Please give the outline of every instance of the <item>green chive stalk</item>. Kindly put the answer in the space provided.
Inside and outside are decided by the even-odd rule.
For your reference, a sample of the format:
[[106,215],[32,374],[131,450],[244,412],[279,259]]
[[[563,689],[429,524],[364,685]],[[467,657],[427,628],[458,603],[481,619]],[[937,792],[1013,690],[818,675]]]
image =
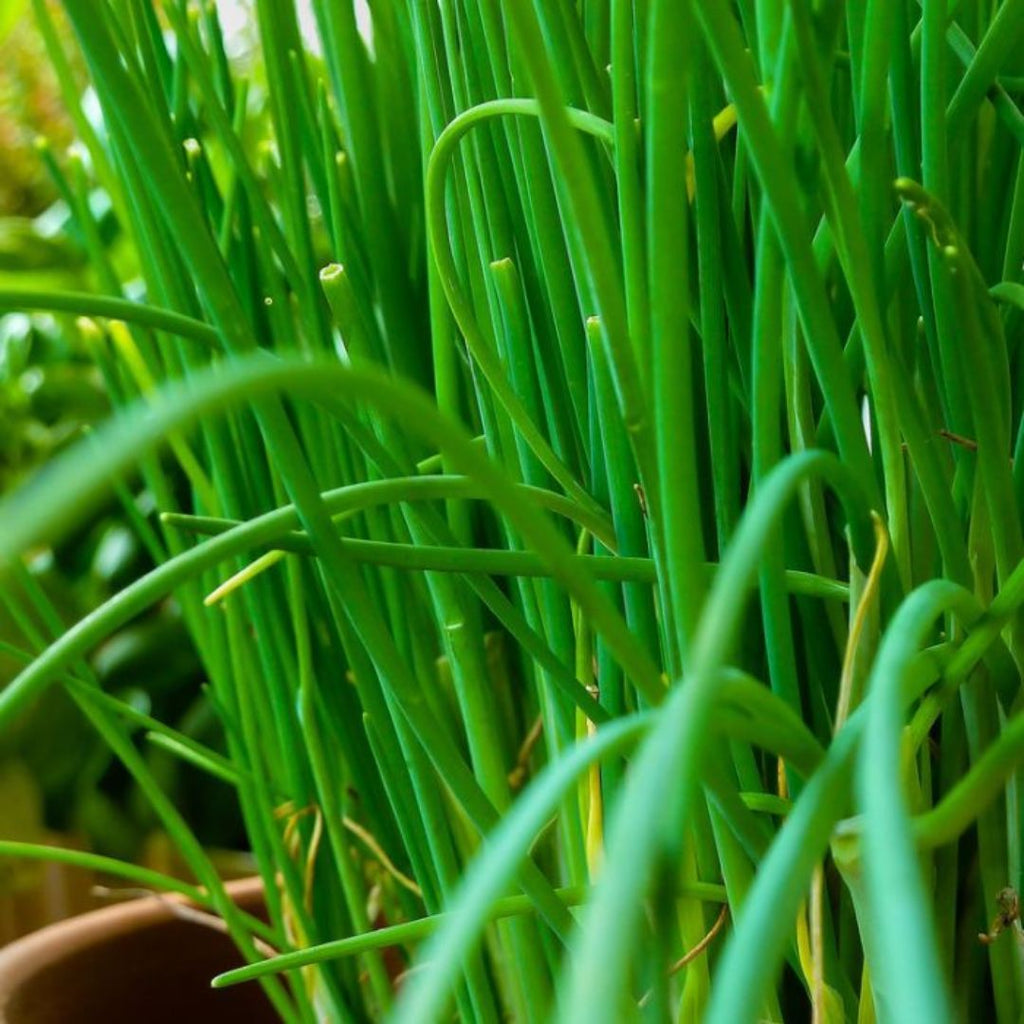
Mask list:
[[[91,268],[78,292],[0,282],[0,313],[52,314],[92,352],[113,407],[110,419],[0,501],[0,590],[15,633],[0,642],[19,673],[0,687],[0,735],[50,687],[62,687],[131,776],[194,877],[186,882],[103,856],[0,841],[0,857],[60,860],[189,897],[223,919],[245,965],[210,980],[215,987],[259,981],[283,1021],[566,1021],[1019,1021],[1024,1001],[1020,919],[1024,561],[1024,128],[1024,2],[883,3],[446,0],[312,2],[310,25],[293,0],[257,0],[248,53],[241,56],[212,0],[62,1],[75,38],[62,40],[43,0],[33,12],[81,145],[67,155],[39,146]],[[169,595],[180,604],[220,728],[216,743],[201,742],[101,688],[89,657],[116,630]],[[66,540],[118,500],[155,565],[76,623],[64,620],[31,572],[30,554]],[[269,925],[235,909],[194,829],[149,765],[148,746],[205,773],[240,812],[266,895]],[[100,233],[89,196],[108,195],[117,240]],[[134,505],[143,490],[157,502],[153,520]]]

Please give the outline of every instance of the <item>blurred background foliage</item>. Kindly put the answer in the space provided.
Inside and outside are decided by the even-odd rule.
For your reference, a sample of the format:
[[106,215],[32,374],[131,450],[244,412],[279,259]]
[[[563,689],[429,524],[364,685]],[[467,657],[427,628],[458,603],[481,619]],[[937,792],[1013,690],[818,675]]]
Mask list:
[[[57,199],[56,189],[33,148],[38,136],[45,136],[55,148],[64,149],[73,141],[73,125],[62,105],[57,83],[25,0],[5,0],[0,11],[0,150],[5,155],[0,167],[0,213],[5,219],[13,217],[34,217]],[[54,7],[54,17],[59,18],[61,13]]]
[[[74,128],[62,104],[59,88],[27,2],[7,0],[0,15],[0,204],[0,283],[11,287],[57,285],[83,287],[88,274],[84,254],[69,231],[70,213],[46,164],[38,140],[43,140],[51,152],[65,153],[73,142]],[[88,355],[52,317],[12,314],[0,318],[0,488],[5,490],[104,412],[108,403]],[[62,23],[60,11],[53,5],[53,15]]]
[[[3,0],[0,8],[0,287],[102,290],[78,230],[66,183],[86,156],[75,144],[75,134],[28,0]],[[0,839],[63,842],[173,870],[163,837],[153,831],[153,817],[143,799],[63,690],[55,690],[12,732],[0,738]],[[19,313],[0,316],[0,494],[106,416],[111,404],[90,347],[97,339],[71,317]],[[92,666],[107,691],[214,748],[219,746],[216,721],[202,688],[203,678],[175,601],[169,599],[113,636],[92,656]],[[61,614],[63,625],[69,625],[154,565],[137,528],[156,516],[153,497],[136,481],[126,481],[119,500],[109,505],[59,548],[36,551],[26,569]],[[177,758],[147,743],[140,732],[139,741],[156,773],[211,847],[238,847],[244,835],[233,800]],[[0,866],[0,942],[84,905],[81,892],[68,892],[67,878],[55,879],[53,868]],[[104,244],[123,279],[134,277],[133,252],[123,241],[108,195],[98,188],[87,196]],[[23,663],[9,607],[0,601],[0,681],[12,678]],[[247,62],[254,51],[240,16],[233,58]],[[252,106],[252,145],[259,146],[261,100],[257,74]],[[64,26],[60,5],[45,0],[59,30]],[[76,82],[85,83],[84,68],[71,64]],[[86,94],[85,110],[95,109]],[[102,135],[98,114],[93,127]]]

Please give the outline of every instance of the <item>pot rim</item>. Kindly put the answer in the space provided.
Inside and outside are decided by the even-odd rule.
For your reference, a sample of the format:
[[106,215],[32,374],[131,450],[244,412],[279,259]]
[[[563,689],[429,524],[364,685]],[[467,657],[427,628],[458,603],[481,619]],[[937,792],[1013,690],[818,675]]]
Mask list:
[[[155,892],[151,895],[142,895],[117,904],[80,914],[41,928],[0,948],[0,1022],[4,1019],[4,1009],[10,998],[26,980],[92,946],[97,945],[114,936],[147,929],[182,920],[169,904],[196,905],[181,894]],[[263,893],[263,879],[255,876],[225,883],[228,894],[234,902],[241,905],[251,904]]]

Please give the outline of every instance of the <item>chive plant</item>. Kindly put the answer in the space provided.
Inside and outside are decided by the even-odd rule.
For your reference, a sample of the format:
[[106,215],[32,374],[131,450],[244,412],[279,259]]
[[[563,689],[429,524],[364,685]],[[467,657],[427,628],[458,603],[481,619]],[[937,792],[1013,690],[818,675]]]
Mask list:
[[[312,3],[319,48],[307,47],[292,0],[255,0],[259,62],[232,61],[214,2],[62,0],[103,118],[91,117],[46,0],[34,0],[36,20],[80,137],[79,156],[48,159],[92,264],[92,293],[2,292],[3,309],[54,311],[91,346],[117,413],[0,505],[3,599],[22,627],[24,670],[0,692],[0,727],[7,728],[46,687],[61,685],[132,775],[195,878],[186,885],[127,864],[101,863],[137,883],[186,892],[223,920],[249,965],[214,979],[215,987],[259,979],[284,1021],[617,1020],[1018,1021],[1024,1008],[1020,804],[1024,458],[1024,113],[1024,3],[637,0]],[[88,658],[104,637],[168,594],[181,604],[224,734],[222,751],[201,745],[100,691]],[[25,554],[62,536],[113,490],[131,513],[158,566],[76,624],[63,623],[25,567]],[[266,891],[268,927],[239,912],[144,757],[152,742],[202,769],[239,804]],[[132,258],[103,246],[87,198],[105,190]],[[156,525],[131,512],[136,489],[150,490],[163,513]],[[43,848],[5,843],[4,856],[59,856]]]

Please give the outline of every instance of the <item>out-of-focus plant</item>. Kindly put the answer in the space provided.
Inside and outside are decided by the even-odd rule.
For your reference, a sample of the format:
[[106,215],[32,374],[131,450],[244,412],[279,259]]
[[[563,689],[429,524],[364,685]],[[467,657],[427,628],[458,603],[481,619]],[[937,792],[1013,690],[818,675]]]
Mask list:
[[[128,278],[137,271],[133,253],[124,252],[108,192],[95,184],[76,194],[74,184],[86,181],[88,153],[71,145],[77,134],[29,3],[7,0],[0,13],[0,286],[17,289],[86,288],[98,285],[88,252],[93,244]],[[91,730],[65,694],[55,694],[40,704],[21,726],[0,739],[0,839],[17,839],[44,827],[69,834],[101,853],[140,857],[156,823],[152,812],[109,750]],[[71,316],[32,312],[0,315],[0,493],[10,492],[26,475],[82,436],[110,412],[110,396],[89,344],[96,330]],[[216,745],[220,734],[205,696],[195,693],[199,666],[176,603],[168,600],[116,633],[94,655],[95,670],[112,692],[141,714],[155,714]],[[153,566],[134,522],[155,519],[154,498],[138,481],[130,481],[120,500],[101,510],[60,546],[39,548],[28,562],[29,577],[60,621],[71,622]],[[241,838],[237,819],[214,791],[195,785],[195,771],[155,747],[147,753],[153,769],[197,816],[206,839],[213,845],[237,845]],[[0,606],[0,676],[15,675],[25,662],[13,652],[25,635],[6,607]],[[76,50],[66,51],[68,82],[85,89],[84,68]],[[69,31],[60,6],[47,0],[40,0],[57,33]]]
[[[26,0],[6,0],[0,7],[0,154],[0,217],[34,217],[57,198],[57,190],[33,147],[38,136],[46,137],[58,149],[64,149],[74,139],[74,130],[42,41],[31,17],[31,10]],[[0,254],[9,251],[9,244],[3,233],[3,223],[0,219]]]

